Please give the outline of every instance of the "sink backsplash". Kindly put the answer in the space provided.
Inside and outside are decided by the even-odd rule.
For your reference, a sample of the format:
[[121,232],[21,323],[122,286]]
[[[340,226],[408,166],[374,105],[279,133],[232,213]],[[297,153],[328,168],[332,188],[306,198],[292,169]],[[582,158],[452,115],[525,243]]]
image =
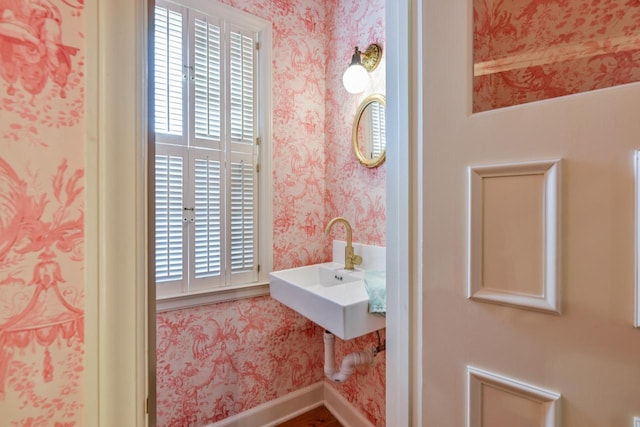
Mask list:
[[[377,270],[386,271],[386,247],[362,244],[353,242],[354,254],[362,256],[363,260],[361,265],[356,266],[357,269],[368,270]],[[333,240],[332,261],[343,264],[345,257],[344,253],[346,245],[346,241],[337,240]]]

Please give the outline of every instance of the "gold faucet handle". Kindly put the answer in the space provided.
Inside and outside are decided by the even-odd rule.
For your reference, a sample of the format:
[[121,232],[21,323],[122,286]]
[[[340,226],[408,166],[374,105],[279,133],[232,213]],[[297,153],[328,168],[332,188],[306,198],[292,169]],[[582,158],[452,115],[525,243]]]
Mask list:
[[359,255],[355,255],[355,254],[351,256],[351,258],[352,264],[357,265],[358,265],[362,264],[363,260],[363,258]]

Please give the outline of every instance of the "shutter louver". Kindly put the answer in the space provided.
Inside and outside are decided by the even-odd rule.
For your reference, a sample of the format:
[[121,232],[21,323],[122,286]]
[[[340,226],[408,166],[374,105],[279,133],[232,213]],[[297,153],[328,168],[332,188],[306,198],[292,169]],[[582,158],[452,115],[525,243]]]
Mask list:
[[242,161],[231,163],[230,202],[230,209],[231,213],[230,224],[230,261],[232,274],[251,271],[254,267],[256,236],[255,193],[256,189],[254,173],[254,165]]
[[196,279],[221,275],[221,214],[222,210],[221,203],[221,166],[219,161],[205,158],[195,158],[193,171],[194,179],[195,220],[194,227],[194,275]]
[[184,243],[183,224],[183,157],[168,155],[157,155],[155,169],[155,236],[156,282],[181,280],[183,273],[183,247]]
[[385,121],[385,108],[380,102],[375,102],[370,104],[371,108],[372,144],[372,148],[371,159],[376,158],[380,156],[384,149],[386,140]]
[[165,7],[155,6],[154,58],[155,100],[155,131],[160,134],[183,135],[183,105],[184,101],[183,86],[183,25],[183,16],[181,12],[169,9]]
[[221,80],[221,30],[219,26],[209,23],[205,20],[196,18],[194,24],[194,104],[195,137],[213,140],[217,142],[221,141],[221,107],[222,103]]
[[254,39],[240,33],[232,31],[230,37],[230,130],[232,142],[253,144],[254,130],[254,47],[255,43]]

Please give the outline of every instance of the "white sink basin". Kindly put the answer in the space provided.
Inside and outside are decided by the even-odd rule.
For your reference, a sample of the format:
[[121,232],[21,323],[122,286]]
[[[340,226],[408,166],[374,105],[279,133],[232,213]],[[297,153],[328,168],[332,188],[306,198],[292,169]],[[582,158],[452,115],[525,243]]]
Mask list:
[[345,341],[381,329],[385,327],[385,318],[368,312],[368,304],[369,300],[364,283],[364,271],[360,270],[351,271],[345,270],[343,264],[330,262],[278,271],[270,273],[270,289],[272,297],[308,318]]

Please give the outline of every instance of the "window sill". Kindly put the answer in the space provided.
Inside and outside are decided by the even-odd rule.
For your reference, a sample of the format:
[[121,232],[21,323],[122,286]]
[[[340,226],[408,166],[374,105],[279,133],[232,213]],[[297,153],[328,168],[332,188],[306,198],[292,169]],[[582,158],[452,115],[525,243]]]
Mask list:
[[173,296],[160,298],[156,300],[156,313],[218,303],[242,299],[268,295],[270,294],[268,282],[260,282],[255,284],[237,286],[220,288],[210,291],[192,294],[184,294]]

